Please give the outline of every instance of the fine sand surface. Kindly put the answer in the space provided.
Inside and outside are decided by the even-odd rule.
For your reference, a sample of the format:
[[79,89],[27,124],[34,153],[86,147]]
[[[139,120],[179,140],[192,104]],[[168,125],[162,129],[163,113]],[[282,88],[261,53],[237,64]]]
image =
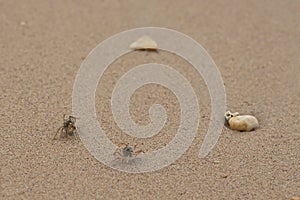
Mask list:
[[[300,23],[300,0],[274,0],[184,1],[134,1],[130,0],[74,1],[0,0],[0,81],[1,87],[0,100],[1,116],[0,120],[1,148],[1,199],[262,199],[290,199],[294,196],[300,196]],[[201,111],[201,121],[196,138],[186,153],[172,165],[154,172],[139,174],[131,174],[118,171],[106,166],[93,157],[78,139],[70,139],[52,140],[53,135],[62,123],[62,114],[72,114],[72,90],[76,75],[83,58],[98,44],[114,34],[130,29],[145,26],[167,27],[186,34],[198,41],[211,55],[219,69],[226,87],[227,107],[231,111],[255,115],[260,123],[260,129],[247,133],[241,133],[224,128],[217,144],[209,155],[204,159],[198,159],[198,153],[209,124],[210,110],[210,101],[208,91],[201,76],[196,73],[188,63],[177,56],[166,52],[136,52],[122,57],[112,64],[103,76],[97,88],[96,97],[97,116],[109,138],[115,143],[126,142],[137,144],[147,152],[164,147],[174,136],[180,119],[180,108],[175,96],[166,88],[156,85],[147,85],[139,89],[131,98],[131,116],[139,124],[149,124],[148,109],[156,101],[165,106],[170,120],[159,134],[152,138],[144,139],[132,138],[124,133],[118,128],[113,119],[110,106],[111,92],[116,82],[126,71],[139,64],[153,62],[168,64],[182,73],[195,89]]]

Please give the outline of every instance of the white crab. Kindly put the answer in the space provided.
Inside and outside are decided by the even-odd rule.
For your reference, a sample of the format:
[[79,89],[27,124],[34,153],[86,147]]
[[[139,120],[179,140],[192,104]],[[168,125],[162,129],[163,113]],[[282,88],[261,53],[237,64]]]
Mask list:
[[129,146],[129,144],[121,143],[117,145],[119,146],[118,147],[113,154],[114,156],[118,156],[112,161],[121,160],[123,164],[124,160],[127,164],[129,161],[129,160],[133,159],[138,155],[145,152],[142,150],[137,150],[136,152],[135,148],[138,146],[136,145],[133,147]]

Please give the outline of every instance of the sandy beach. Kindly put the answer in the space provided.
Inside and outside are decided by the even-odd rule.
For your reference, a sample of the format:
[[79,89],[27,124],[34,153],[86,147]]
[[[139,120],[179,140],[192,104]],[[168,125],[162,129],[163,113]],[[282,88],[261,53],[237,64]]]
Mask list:
[[[300,197],[300,23],[300,1],[291,0],[241,1],[235,0],[223,1],[219,0],[207,1],[200,0],[174,1],[117,0],[89,1],[68,0],[64,1],[10,0],[0,0],[0,82],[1,86],[0,101],[1,110],[0,127],[1,154],[0,199],[289,199]],[[132,119],[142,126],[149,123],[148,109],[154,103],[159,103],[164,106],[168,115],[168,122],[158,135],[148,139],[134,138],[124,133],[115,123],[110,106],[111,94],[116,83],[121,76],[136,65],[153,62],[166,64],[173,67],[183,75],[193,87],[199,102],[201,120],[196,137],[189,148],[178,160],[167,167],[153,172],[133,174],[119,171],[106,166],[91,155],[80,140],[75,138],[51,140],[62,123],[62,114],[72,114],[72,99],[73,85],[80,66],[91,50],[104,40],[120,32],[135,28],[152,26],[170,28],[188,35],[203,46],[215,62],[223,79],[226,91],[227,110],[254,115],[261,125],[257,130],[250,132],[237,132],[224,127],[218,142],[208,156],[202,159],[198,158],[199,151],[207,130],[211,115],[209,94],[204,81],[186,61],[176,55],[162,51],[158,53],[145,51],[136,51],[120,58],[110,65],[99,82],[96,93],[96,102],[97,118],[113,143],[130,142],[149,152],[160,149],[170,142],[174,136],[180,120],[180,107],[175,95],[167,88],[157,85],[146,85],[139,89],[131,98],[130,112]]]

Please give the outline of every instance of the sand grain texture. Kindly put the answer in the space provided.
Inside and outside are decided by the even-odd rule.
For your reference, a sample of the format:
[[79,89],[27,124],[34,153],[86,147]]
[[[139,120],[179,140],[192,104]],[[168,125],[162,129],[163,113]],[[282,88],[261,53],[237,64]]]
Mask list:
[[[300,120],[300,23],[300,1],[289,0],[243,1],[232,0],[228,1],[143,1],[70,1],[0,0],[0,78],[1,90],[0,94],[1,116],[0,120],[1,148],[1,199],[260,199],[290,199],[294,196],[300,196]],[[216,146],[206,159],[199,160],[197,156],[209,122],[210,110],[209,94],[203,81],[185,61],[167,52],[136,52],[121,58],[112,64],[101,80],[96,95],[97,114],[109,136],[116,143],[126,140],[144,144],[144,148],[148,150],[159,149],[171,140],[175,133],[180,118],[178,104],[174,95],[165,88],[158,86],[144,86],[132,98],[132,118],[141,124],[147,124],[149,119],[145,113],[154,101],[167,106],[166,110],[170,118],[162,132],[151,140],[132,139],[120,131],[113,121],[109,107],[112,88],[120,76],[135,65],[154,61],[172,66],[182,73],[191,83],[197,94],[202,117],[197,136],[192,145],[184,155],[172,165],[159,171],[143,174],[129,174],[117,171],[105,166],[90,155],[79,140],[52,140],[53,135],[62,122],[62,115],[71,113],[72,92],[74,80],[82,60],[98,43],[115,34],[128,29],[146,26],[159,26],[174,29],[190,36],[203,45],[215,61],[222,75],[226,88],[228,109],[256,116],[260,124],[260,129],[249,133],[240,133],[225,128]]]

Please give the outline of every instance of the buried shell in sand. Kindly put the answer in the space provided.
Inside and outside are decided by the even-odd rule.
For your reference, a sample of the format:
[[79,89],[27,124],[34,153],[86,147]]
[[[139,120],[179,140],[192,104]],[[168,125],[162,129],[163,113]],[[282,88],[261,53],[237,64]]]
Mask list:
[[225,114],[225,119],[230,128],[234,130],[243,131],[251,131],[259,127],[258,121],[254,116],[248,115],[240,115],[240,114],[236,112],[234,113],[229,112],[231,111],[227,111]]
[[146,36],[143,36],[134,42],[130,45],[130,48],[136,50],[157,50],[158,46],[156,42],[148,36],[144,35]]

